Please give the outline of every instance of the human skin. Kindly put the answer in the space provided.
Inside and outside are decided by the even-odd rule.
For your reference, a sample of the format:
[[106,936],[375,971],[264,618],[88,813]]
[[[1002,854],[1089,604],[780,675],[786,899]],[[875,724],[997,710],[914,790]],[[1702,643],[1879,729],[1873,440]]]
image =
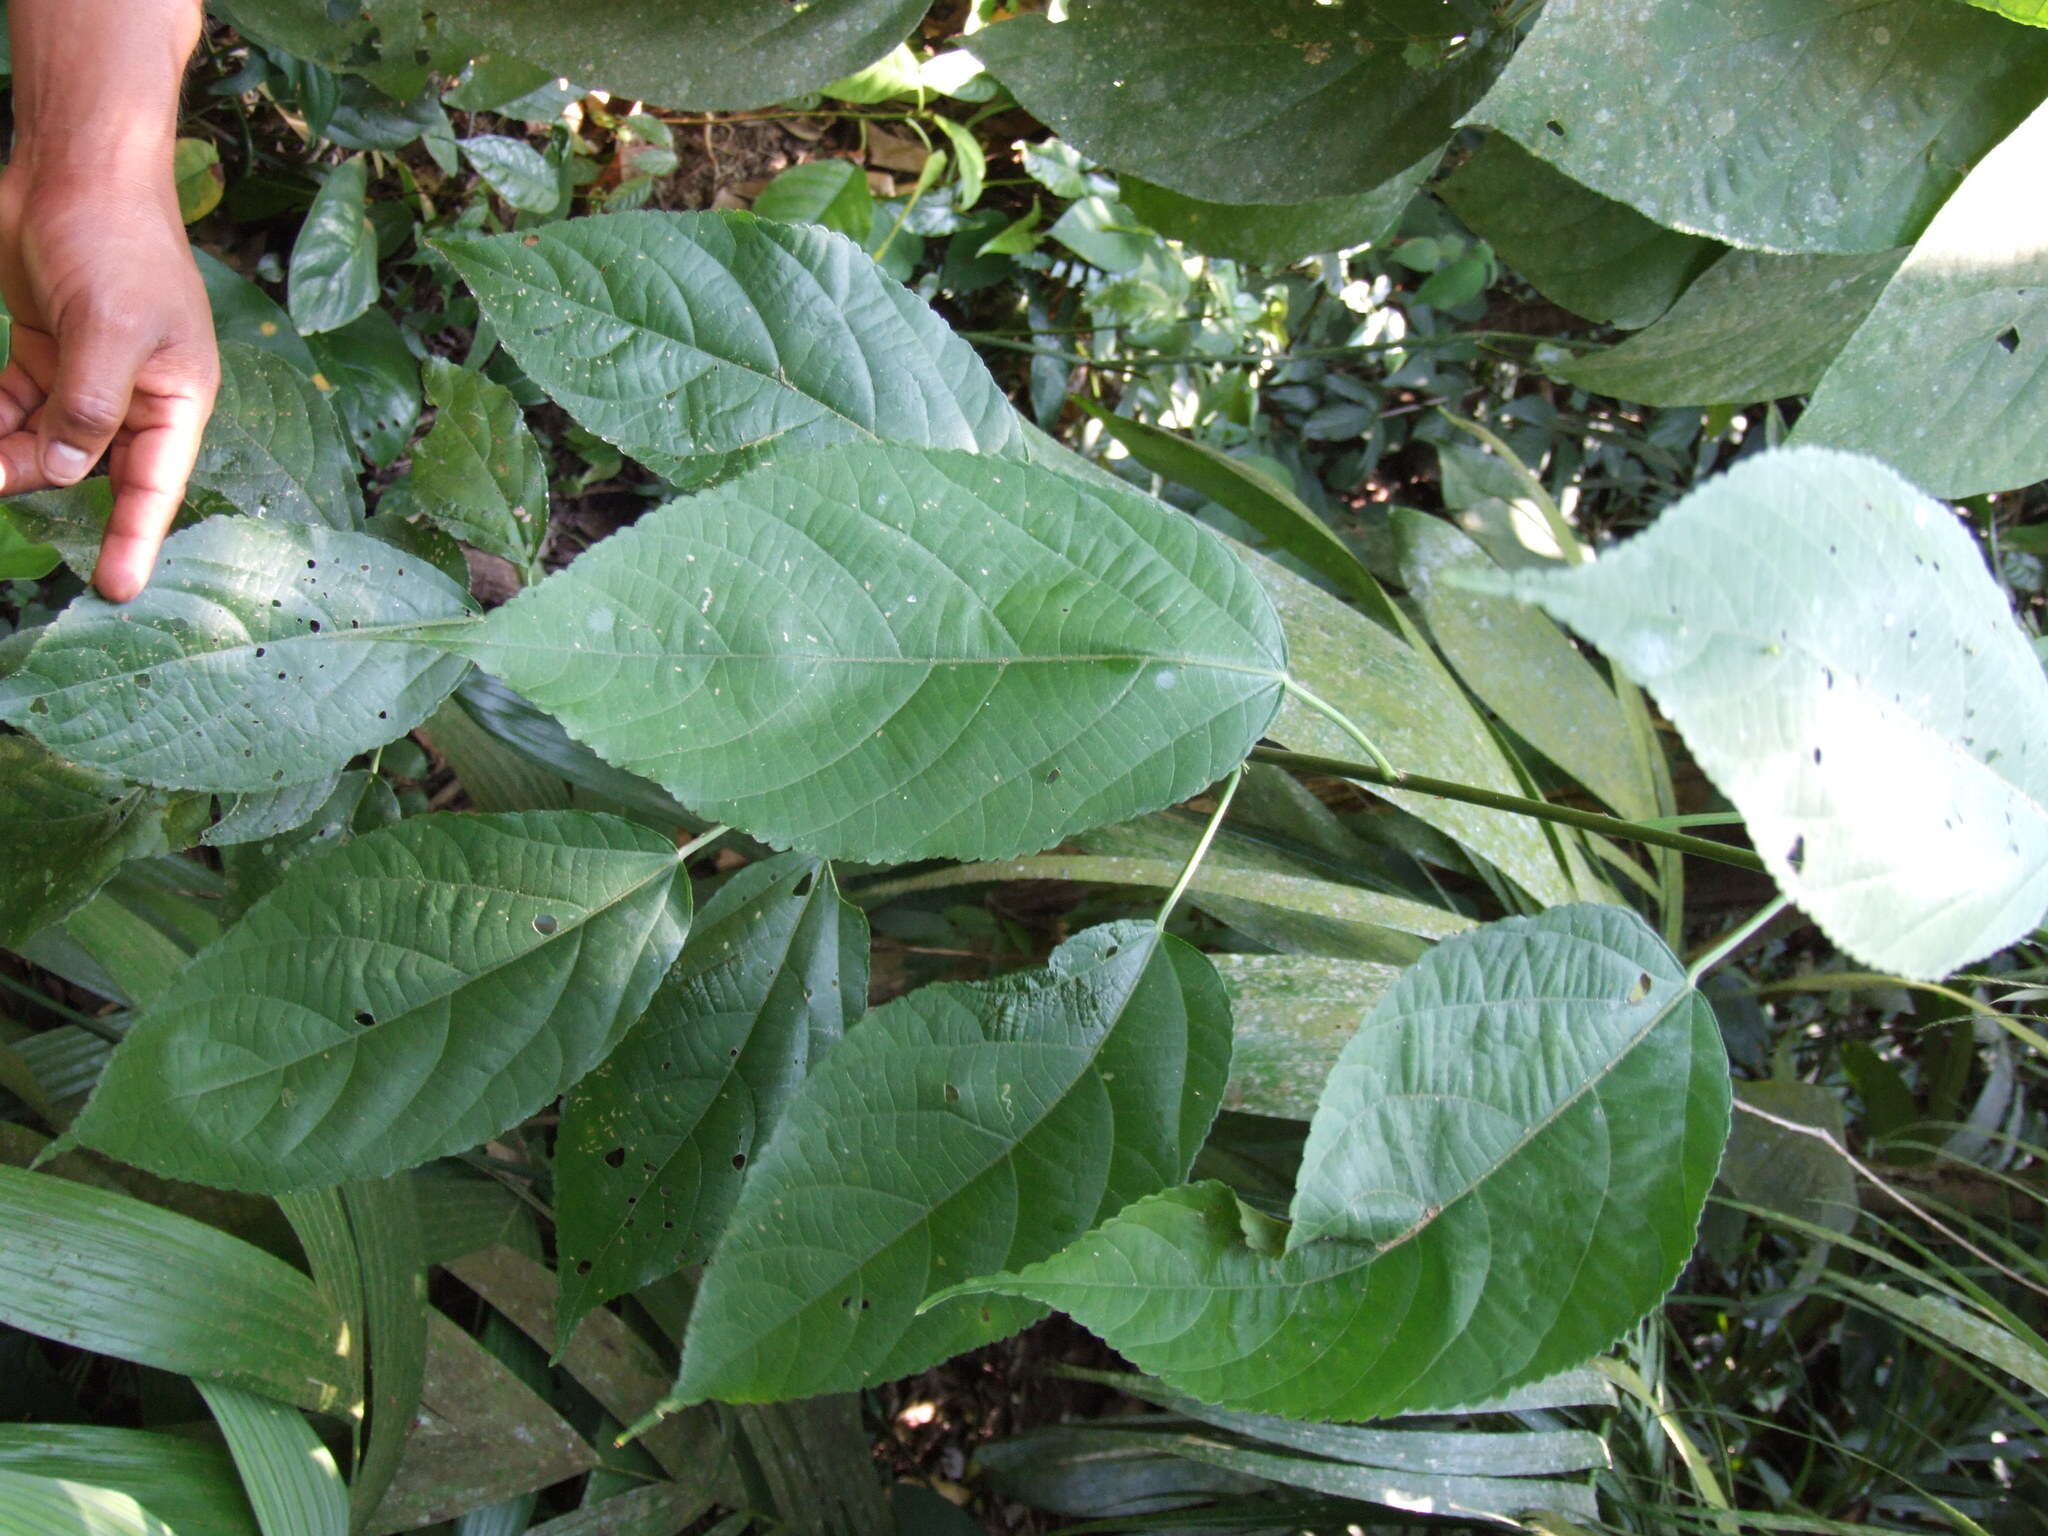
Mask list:
[[15,134],[12,157],[0,174],[0,289],[14,318],[12,354],[0,378],[0,495],[75,484],[106,454],[114,489],[113,507],[93,582],[110,601],[127,601],[143,589],[181,501],[218,385],[219,368],[208,302],[179,216],[172,166],[183,64],[201,35],[202,0],[11,0]]

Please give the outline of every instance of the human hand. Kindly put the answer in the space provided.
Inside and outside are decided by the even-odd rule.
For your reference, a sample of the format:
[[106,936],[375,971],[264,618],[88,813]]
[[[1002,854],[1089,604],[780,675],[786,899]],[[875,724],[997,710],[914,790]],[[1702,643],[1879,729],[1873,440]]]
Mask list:
[[0,375],[0,495],[77,483],[107,452],[115,499],[93,582],[110,601],[125,602],[143,590],[184,493],[218,385],[219,366],[208,301],[181,224],[167,162],[158,175],[152,161],[134,171],[44,165],[21,155],[0,174],[0,287],[14,320],[11,358]]

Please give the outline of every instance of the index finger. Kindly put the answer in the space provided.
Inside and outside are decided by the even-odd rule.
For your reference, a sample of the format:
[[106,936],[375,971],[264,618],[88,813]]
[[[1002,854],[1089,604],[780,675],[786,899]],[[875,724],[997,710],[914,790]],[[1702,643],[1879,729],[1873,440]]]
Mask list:
[[115,447],[111,462],[114,502],[93,577],[94,585],[109,601],[128,602],[145,588],[163,543],[181,505],[209,411],[209,402],[193,395],[145,396],[138,393],[131,408],[132,431]]

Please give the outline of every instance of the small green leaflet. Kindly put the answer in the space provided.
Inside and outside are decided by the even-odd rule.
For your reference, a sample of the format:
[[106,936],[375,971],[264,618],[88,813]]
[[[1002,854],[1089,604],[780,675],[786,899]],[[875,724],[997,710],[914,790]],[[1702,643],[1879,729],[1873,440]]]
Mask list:
[[634,212],[578,219],[521,234],[447,242],[441,247],[471,289],[514,360],[582,425],[676,482],[696,484],[791,450],[882,439],[1021,456],[1024,438],[1015,413],[971,349],[912,293],[885,277],[857,244],[818,227],[777,225],[743,213]]
[[1729,1079],[1716,1021],[1675,957],[1632,911],[1574,904],[1447,939],[1406,972],[1342,1051],[1312,1123],[1289,1225],[1251,1211],[1218,1182],[1184,1187],[1138,1202],[1051,1260],[940,1293],[942,1303],[992,1291],[1024,1296],[1067,1311],[1139,1367],[1201,1401],[1292,1416],[1362,1420],[1473,1401],[1552,1374],[1600,1350],[1657,1303],[1685,1263],[1729,1127]]
[[700,913],[679,959],[621,1046],[566,1097],[555,1165],[562,1293],[556,1318],[562,1346],[591,1307],[707,1257],[738,1195],[747,1163],[767,1140],[810,1068],[865,1011],[868,985],[867,928],[860,910],[841,898],[828,866],[790,853],[746,866],[723,885]]
[[1375,0],[1367,5],[1335,6],[1305,0],[1183,0],[1168,6],[1133,5],[1124,0],[1073,0],[1064,22],[1028,13],[973,33],[963,42],[1035,117],[1084,154],[1188,196],[1220,202],[1296,203],[1368,191],[1443,145],[1459,115],[1477,99],[1509,54],[1512,29],[1477,29],[1457,8],[1426,0]]
[[2042,165],[2048,162],[2048,105],[2044,105],[1975,167],[1920,238],[1822,381],[1793,436],[1794,443],[1844,448],[1882,458],[1918,485],[1948,498],[2009,489],[2048,477],[2048,434],[2042,431],[2042,404],[2048,396],[2048,209],[2039,195]]
[[2048,0],[1965,0],[1965,2],[2023,24],[2039,27],[2048,27]]
[[0,735],[0,945],[14,947],[81,905],[128,859],[178,851],[196,836],[206,817],[207,802],[200,797],[167,795],[62,760],[26,736]]
[[799,163],[780,173],[763,188],[754,201],[753,212],[760,218],[790,223],[816,223],[845,234],[857,242],[866,241],[873,224],[874,201],[861,166],[844,159],[826,159]]
[[[313,382],[326,391],[351,441],[365,458],[378,467],[389,466],[408,446],[420,414],[421,394],[420,369],[390,313],[374,307],[344,327],[314,336],[308,344],[320,368]],[[354,483],[353,464],[347,478]]]
[[1285,643],[1271,604],[1219,539],[1148,497],[1012,461],[865,444],[778,463],[655,512],[450,641],[548,712],[610,762],[655,780],[689,806],[779,846],[864,861],[996,857],[1050,846],[1077,829],[1126,819],[1194,795],[1237,765],[1273,719],[1286,669]]
[[363,502],[356,475],[356,458],[337,415],[322,389],[281,355],[237,340],[221,341],[222,380],[214,412],[209,420],[192,477],[193,488],[212,493],[239,511],[255,517],[341,529],[361,527]]
[[668,838],[618,818],[558,812],[418,818],[372,833],[299,864],[136,1021],[73,1130],[84,1143],[170,1177],[272,1193],[383,1175],[479,1144],[542,1107],[605,1057],[645,1006],[689,926],[689,888]]
[[45,629],[16,672],[0,680],[0,716],[79,764],[148,784],[225,792],[265,790],[323,775],[417,725],[461,679],[464,663],[427,645],[385,637],[396,628],[466,615],[468,598],[441,574],[368,535],[236,517],[214,517],[171,537],[150,586],[133,602],[118,606],[84,594]]
[[288,310],[296,329],[304,335],[335,329],[355,319],[374,303],[378,294],[376,234],[366,214],[367,164],[359,154],[336,166],[321,185],[293,246],[288,269]]
[[1958,5],[1909,0],[1661,0],[1550,0],[1527,39],[1469,120],[1499,128],[1573,179],[1637,209],[1658,224],[1756,249],[1783,252],[1878,252],[1910,242],[1971,165],[2019,123],[2048,87],[2048,40]]
[[1145,923],[1119,923],[1082,932],[1055,951],[1048,968],[984,983],[929,985],[885,1006],[851,1031],[804,1084],[747,1180],[693,1307],[672,1407],[703,1400],[758,1401],[846,1390],[914,1371],[1022,1327],[1035,1309],[975,1300],[918,1313],[918,1303],[954,1278],[1032,1262],[1129,1202],[1183,1178],[1213,1119],[1228,1072],[1229,1006],[1205,956]]
[[545,214],[554,211],[561,199],[561,181],[541,153],[526,141],[500,135],[481,135],[458,142],[463,157],[492,190],[517,211]]
[[0,511],[0,581],[23,580],[38,581],[62,562],[61,552],[50,544],[33,541],[23,535],[16,523],[4,511]]
[[1784,256],[1732,250],[1701,274],[1660,320],[1615,346],[1546,366],[1555,377],[1597,393],[1658,406],[1748,404],[1812,391],[1880,295],[1906,253]]
[[425,364],[425,386],[437,412],[432,428],[414,451],[411,484],[418,511],[458,540],[524,568],[535,558],[546,533],[549,507],[547,463],[510,391],[477,373],[436,357]]
[[1568,623],[1656,697],[1707,774],[1738,808],[1775,880],[1843,949],[1880,970],[1934,979],[2018,939],[2038,923],[2048,899],[2048,681],[1965,526],[1882,464],[1830,449],[1786,449],[1754,457],[1691,493],[1646,532],[1591,565],[1517,574],[1494,583]]

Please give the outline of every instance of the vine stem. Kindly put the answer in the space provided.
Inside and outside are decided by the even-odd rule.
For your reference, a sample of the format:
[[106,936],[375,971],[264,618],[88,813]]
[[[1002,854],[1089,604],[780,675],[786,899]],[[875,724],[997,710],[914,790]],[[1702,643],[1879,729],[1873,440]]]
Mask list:
[[1191,853],[1178,879],[1164,900],[1155,923],[1155,930],[1163,933],[1174,908],[1195,877],[1203,860],[1226,816],[1243,776],[1243,764],[1231,771],[1205,829]]
[[82,1012],[51,999],[36,989],[0,972],[0,984],[24,999],[62,1018],[113,1045],[120,1045],[125,1037],[124,1033],[103,1019]]
[[1477,786],[1410,773],[1386,773],[1372,764],[1260,746],[1253,749],[1250,759],[1301,772],[1323,774],[1491,808],[1576,827],[1609,836],[1686,853],[1759,873],[1768,873],[1762,859],[1752,851],[1630,820],[1558,805],[1544,800],[1489,790]]
[[1362,731],[1358,726],[1333,705],[1315,695],[1289,676],[1283,680],[1284,688],[1304,704],[1321,714],[1349,737],[1363,750],[1387,783],[1402,784],[1406,778]]
[[1782,894],[1699,956],[1687,970],[1686,979],[1688,987],[1697,987],[1704,974],[1726,959],[1750,940],[1770,922],[1792,905],[1792,897]]
[[677,850],[677,858],[679,862],[684,862],[733,830],[730,825],[720,824],[708,830],[690,841],[679,846]]

